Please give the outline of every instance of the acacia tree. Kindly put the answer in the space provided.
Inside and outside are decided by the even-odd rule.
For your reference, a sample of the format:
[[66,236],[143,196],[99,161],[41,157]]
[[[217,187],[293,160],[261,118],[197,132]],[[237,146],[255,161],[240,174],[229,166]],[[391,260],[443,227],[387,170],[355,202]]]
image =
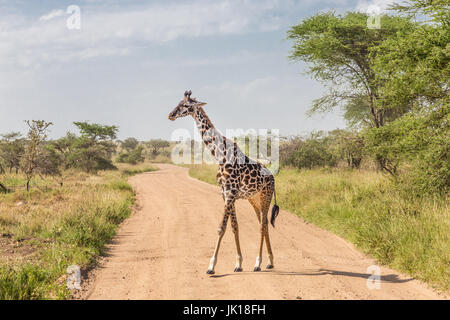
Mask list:
[[131,137],[126,139],[121,143],[122,148],[126,149],[129,153],[130,152],[136,148],[138,146],[139,142],[136,138]]
[[420,15],[422,19],[425,18],[427,22],[429,21],[440,24],[443,28],[448,28],[450,23],[450,5],[448,0],[412,0],[408,1],[403,1],[403,3],[395,3],[391,5],[391,9],[395,10],[401,13],[405,13],[410,16],[418,16]]
[[62,187],[64,182],[65,176],[65,171],[72,166],[71,159],[72,146],[77,138],[73,133],[67,133],[65,137],[49,142],[45,147],[45,153],[42,159],[41,164],[41,173],[48,175],[51,175]]
[[[386,161],[384,165],[387,171],[396,175],[398,180],[409,186],[409,192],[421,195],[431,192],[446,193],[450,187],[450,124],[450,100],[449,95],[450,63],[449,54],[450,32],[450,13],[448,1],[438,0],[413,0],[401,5],[394,5],[392,9],[416,18],[422,23],[410,33],[399,33],[383,42],[376,50],[377,54],[373,62],[380,88],[381,97],[384,103],[392,106],[407,105],[412,112],[401,117],[383,128],[371,129],[366,134],[368,152],[379,155]],[[410,164],[400,176],[397,168],[406,163]]]
[[115,169],[115,167],[112,163],[111,158],[116,148],[112,140],[116,138],[118,127],[85,122],[74,122],[81,132],[81,136],[75,139],[71,145],[70,160],[72,166],[81,168],[87,172],[95,172],[99,170],[110,169]]
[[406,32],[414,28],[414,24],[408,18],[396,17],[385,15],[381,17],[381,29],[367,29],[368,14],[349,12],[343,15],[338,15],[332,12],[318,14],[306,19],[288,31],[288,39],[293,40],[293,48],[290,59],[309,63],[309,73],[327,87],[329,91],[326,95],[314,101],[309,113],[324,112],[340,106],[344,110],[346,119],[353,125],[360,124],[373,127],[382,127],[386,121],[394,118],[407,111],[400,104],[393,113],[379,99],[379,86],[371,62],[376,53],[373,49],[380,45],[383,41],[399,32]]
[[10,174],[14,168],[17,174],[20,167],[20,162],[24,152],[24,141],[21,137],[21,134],[18,132],[11,132],[11,133],[0,135],[2,138],[0,141],[0,172],[5,171],[1,165],[1,161],[8,169],[9,167]]
[[394,5],[393,9],[409,15],[420,15],[422,21],[413,31],[406,33],[398,33],[394,36],[387,39],[374,51],[376,55],[373,60],[374,69],[377,76],[377,80],[381,85],[381,94],[385,103],[394,106],[403,104],[414,110],[435,110],[448,101],[449,93],[449,81],[450,75],[449,60],[450,27],[449,29],[450,7],[448,1],[435,0],[431,1],[414,0],[402,5]]
[[31,120],[33,121],[26,120],[25,122],[29,128],[25,150],[24,155],[21,162],[22,166],[22,169],[26,176],[27,183],[26,184],[27,192],[29,189],[30,183],[34,176],[39,166],[40,160],[42,159],[44,151],[43,149],[43,145],[47,137],[47,130],[52,124],[51,122],[47,122],[43,120]]
[[152,150],[152,155],[155,156],[159,154],[160,153],[160,149],[162,149],[164,153],[164,149],[170,146],[170,144],[168,141],[160,139],[154,139],[147,142],[146,143]]
[[[24,152],[24,141],[21,137],[21,134],[18,132],[12,132],[7,134],[1,135],[2,139],[0,141],[0,174],[6,172],[4,167],[9,168],[9,172],[10,174],[14,168],[17,174],[20,167],[21,158]],[[8,192],[8,188],[0,182],[0,191],[5,193]]]

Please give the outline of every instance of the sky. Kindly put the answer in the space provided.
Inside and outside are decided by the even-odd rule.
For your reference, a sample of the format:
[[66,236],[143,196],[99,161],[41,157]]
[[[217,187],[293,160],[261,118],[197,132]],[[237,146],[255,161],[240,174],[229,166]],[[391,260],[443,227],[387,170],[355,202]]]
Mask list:
[[[26,132],[25,119],[41,119],[53,122],[50,138],[62,137],[67,131],[76,132],[73,121],[87,121],[120,127],[118,138],[137,137],[140,141],[155,138],[170,139],[175,129],[184,128],[193,131],[193,119],[186,118],[171,122],[167,117],[182,98],[185,90],[192,90],[192,96],[208,104],[204,108],[216,127],[224,132],[228,129],[279,129],[281,135],[305,134],[312,131],[345,128],[345,123],[339,110],[323,115],[307,117],[305,113],[325,91],[324,87],[306,74],[306,64],[288,60],[292,44],[286,37],[287,30],[305,18],[321,11],[367,10],[368,6],[374,4],[384,8],[391,0],[196,0],[190,1],[58,0],[0,0],[0,134],[12,131]],[[80,7],[80,29],[68,28],[67,24],[74,21],[74,11],[66,12],[71,4]]]

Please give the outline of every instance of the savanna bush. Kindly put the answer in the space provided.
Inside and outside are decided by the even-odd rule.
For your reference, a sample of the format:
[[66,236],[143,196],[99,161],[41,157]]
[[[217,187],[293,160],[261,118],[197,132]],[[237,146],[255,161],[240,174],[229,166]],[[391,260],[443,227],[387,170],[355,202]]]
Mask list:
[[331,166],[337,166],[337,159],[330,149],[330,139],[322,133],[311,134],[311,136],[305,140],[298,138],[284,144],[280,149],[281,158],[280,159],[281,164],[287,166],[292,166],[298,168],[309,168]]
[[[394,177],[399,186],[410,194],[416,196],[434,193],[446,194],[449,190],[450,182],[450,138],[449,123],[450,117],[449,104],[425,114],[416,114],[410,113],[382,127],[367,130],[365,134],[366,140],[366,151],[373,156],[385,159],[386,168]],[[398,168],[403,168],[399,173]]]

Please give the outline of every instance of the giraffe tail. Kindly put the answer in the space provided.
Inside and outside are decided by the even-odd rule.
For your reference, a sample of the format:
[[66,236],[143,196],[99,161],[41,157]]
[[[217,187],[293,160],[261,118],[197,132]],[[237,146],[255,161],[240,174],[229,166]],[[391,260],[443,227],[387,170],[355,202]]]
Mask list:
[[274,188],[274,200],[275,204],[273,206],[271,216],[270,222],[275,229],[275,220],[279,213],[279,207],[276,203],[276,195],[275,186]]

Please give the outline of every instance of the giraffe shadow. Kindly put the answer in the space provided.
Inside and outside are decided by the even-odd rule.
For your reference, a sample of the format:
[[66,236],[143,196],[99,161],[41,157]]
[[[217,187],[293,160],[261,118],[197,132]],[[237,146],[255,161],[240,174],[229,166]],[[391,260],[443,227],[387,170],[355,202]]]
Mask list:
[[[347,277],[360,278],[367,279],[373,274],[366,273],[362,273],[342,271],[337,270],[325,269],[316,269],[318,270],[313,270],[301,272],[268,270],[257,272],[247,272],[231,273],[216,275],[211,275],[210,278],[218,278],[230,276],[250,275],[259,276],[263,275],[286,276],[318,276],[329,275]],[[408,282],[414,280],[414,278],[401,279],[397,274],[388,274],[384,275],[380,275],[380,281],[384,283],[403,283]]]

